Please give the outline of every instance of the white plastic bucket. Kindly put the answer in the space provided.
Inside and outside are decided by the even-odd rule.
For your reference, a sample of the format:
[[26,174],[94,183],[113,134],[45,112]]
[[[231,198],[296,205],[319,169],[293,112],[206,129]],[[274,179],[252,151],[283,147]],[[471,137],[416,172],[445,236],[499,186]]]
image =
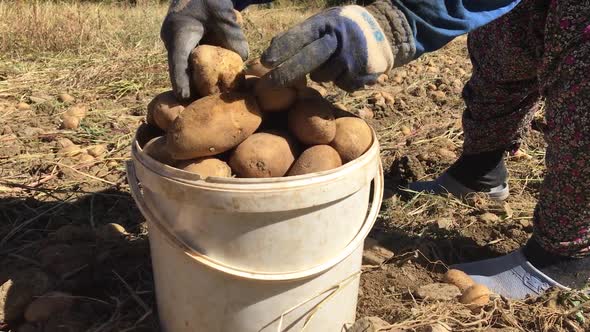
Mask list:
[[[132,194],[148,223],[159,316],[163,330],[170,332],[205,331],[209,332],[308,331],[343,331],[346,324],[354,323],[364,240],[375,222],[381,203],[383,188],[383,178],[378,145],[376,137],[372,146],[363,156],[334,170],[308,175],[281,178],[255,179],[201,178],[197,175],[179,170],[160,163],[143,153],[137,142],[132,145],[132,161],[127,164],[128,178]],[[369,212],[368,207],[372,188],[374,193]]]

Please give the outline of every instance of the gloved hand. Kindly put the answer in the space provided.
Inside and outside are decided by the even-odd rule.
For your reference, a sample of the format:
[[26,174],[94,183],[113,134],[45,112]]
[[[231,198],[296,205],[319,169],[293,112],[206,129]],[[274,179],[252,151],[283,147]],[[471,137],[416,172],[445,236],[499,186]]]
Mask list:
[[265,66],[275,68],[266,76],[273,83],[280,86],[286,86],[310,73],[312,80],[320,82],[332,81],[343,90],[354,91],[366,85],[375,83],[381,74],[386,73],[394,67],[402,65],[412,60],[415,53],[414,37],[405,17],[389,0],[380,0],[365,8],[355,5],[331,8],[310,18],[273,39],[269,48],[262,54],[261,61]]
[[192,50],[201,42],[222,47],[236,52],[245,60],[248,56],[248,44],[244,34],[237,22],[232,0],[173,0],[168,13],[161,28],[161,37],[168,52],[169,72],[173,89],[178,98],[182,100],[190,98],[191,94],[189,68],[189,57]]

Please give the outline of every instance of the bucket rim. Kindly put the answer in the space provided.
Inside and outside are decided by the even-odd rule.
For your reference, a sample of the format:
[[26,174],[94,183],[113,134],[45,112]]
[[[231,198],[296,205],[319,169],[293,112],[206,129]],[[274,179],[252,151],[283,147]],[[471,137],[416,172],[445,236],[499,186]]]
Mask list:
[[211,189],[223,189],[242,190],[246,189],[259,190],[270,190],[275,189],[279,186],[283,188],[307,186],[311,184],[320,184],[334,181],[349,175],[357,170],[368,166],[372,167],[375,159],[380,159],[380,150],[378,138],[373,128],[370,127],[372,132],[373,140],[371,145],[368,150],[359,157],[334,169],[301,175],[265,178],[210,177],[202,178],[197,174],[178,169],[160,162],[145,153],[137,140],[137,131],[132,144],[131,155],[134,162],[140,162],[145,168],[161,177],[199,187]]

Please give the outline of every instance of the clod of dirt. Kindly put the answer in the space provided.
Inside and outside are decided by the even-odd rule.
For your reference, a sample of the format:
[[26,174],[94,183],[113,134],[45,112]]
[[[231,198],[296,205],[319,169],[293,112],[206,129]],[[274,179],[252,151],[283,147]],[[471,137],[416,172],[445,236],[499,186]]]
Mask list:
[[106,145],[102,144],[93,146],[87,148],[87,153],[93,157],[98,157],[104,154],[107,150]]
[[95,159],[94,157],[86,153],[84,153],[80,155],[79,154],[78,161],[83,164],[89,163],[94,161]]
[[389,79],[389,76],[385,74],[381,74],[377,79],[377,83],[381,85],[385,85]]
[[411,130],[408,126],[402,125],[400,128],[400,130],[404,136],[408,136],[411,135]]
[[384,99],[385,103],[390,106],[393,106],[395,103],[395,98],[390,93],[383,91],[382,90],[381,94]]
[[10,135],[14,134],[14,133],[11,127],[7,125],[3,127],[1,134],[4,135]]
[[28,305],[24,314],[25,318],[28,322],[40,322],[48,320],[52,316],[60,312],[63,312],[69,309],[74,303],[74,299],[71,294],[60,292],[50,292],[36,299]]
[[356,321],[346,332],[376,332],[381,331],[391,325],[379,317],[365,317]]
[[429,94],[432,99],[437,102],[445,102],[447,97],[445,92],[441,91],[431,91]]
[[475,284],[471,277],[461,270],[451,269],[446,272],[443,278],[444,282],[449,284],[454,285],[462,292],[464,292]]
[[519,149],[519,150],[516,151],[512,157],[517,160],[531,160],[533,157],[528,154],[524,151]]
[[63,148],[58,152],[59,154],[67,157],[71,157],[76,156],[82,153],[84,151],[83,150],[80,146],[76,145],[69,145]]
[[54,236],[56,240],[62,242],[85,241],[94,240],[94,232],[90,228],[78,225],[73,225],[69,224],[71,225],[66,225],[61,227],[54,232]]
[[66,93],[60,93],[58,96],[58,100],[63,103],[73,103],[75,100],[76,99],[72,96]]
[[105,241],[115,241],[123,238],[128,235],[126,229],[122,226],[118,224],[114,223],[110,223],[100,227],[96,231],[96,235],[101,239]]
[[368,237],[365,241],[365,246],[363,254],[363,264],[368,265],[380,265],[394,256],[394,253],[387,249],[380,246],[377,240]]
[[357,114],[359,117],[365,120],[369,120],[374,118],[374,114],[372,110],[366,107],[359,109]]
[[457,286],[449,284],[443,283],[435,283],[427,285],[421,286],[416,292],[417,297],[424,299],[428,299],[438,301],[450,301],[456,298],[461,295],[461,292]]
[[475,284],[462,293],[464,294],[460,297],[460,302],[467,305],[471,310],[477,310],[488,303],[490,299],[491,291],[484,285],[479,284]]
[[32,269],[16,274],[0,286],[0,323],[19,319],[23,314],[28,304],[36,297],[48,291],[52,285],[50,277],[42,271],[36,269]]
[[450,218],[441,218],[437,220],[437,225],[439,229],[443,229],[448,230],[452,228],[454,224],[453,220]]
[[63,148],[70,147],[68,146],[73,146],[75,145],[70,139],[66,138],[61,138],[57,140],[57,143],[58,147]]
[[55,244],[41,249],[38,254],[39,260],[45,269],[59,276],[63,276],[77,271],[82,269],[92,261],[94,254],[92,248],[86,244],[77,244],[73,245],[65,244]]
[[488,212],[481,214],[479,217],[480,220],[486,223],[492,224],[497,222],[501,220],[500,219],[499,216],[489,212]]
[[443,160],[453,161],[457,159],[457,157],[456,153],[445,148],[442,148],[438,149],[437,153],[441,158]]
[[17,105],[17,109],[21,111],[31,110],[31,106],[27,103],[23,102],[19,102]]

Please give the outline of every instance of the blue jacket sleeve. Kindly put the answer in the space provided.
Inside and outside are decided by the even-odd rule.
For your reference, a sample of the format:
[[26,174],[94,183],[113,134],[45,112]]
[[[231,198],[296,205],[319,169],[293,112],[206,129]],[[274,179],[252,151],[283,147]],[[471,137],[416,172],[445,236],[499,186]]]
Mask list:
[[442,47],[456,37],[470,32],[498,18],[511,10],[518,4],[521,0],[391,0],[405,15],[413,32],[416,46],[416,58],[424,53],[434,51]]
[[252,4],[260,4],[272,2],[274,0],[232,0],[235,9],[239,11],[241,11],[247,7]]

